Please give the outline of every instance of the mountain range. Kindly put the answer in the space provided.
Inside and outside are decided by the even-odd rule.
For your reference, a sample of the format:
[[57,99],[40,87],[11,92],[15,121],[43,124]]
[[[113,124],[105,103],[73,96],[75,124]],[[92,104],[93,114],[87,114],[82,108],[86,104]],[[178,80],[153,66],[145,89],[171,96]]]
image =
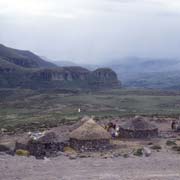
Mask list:
[[138,88],[159,89],[180,89],[180,60],[176,59],[158,59],[142,58],[132,57],[119,62],[118,60],[105,64],[105,66],[109,66],[111,68],[118,74],[118,78],[120,78],[124,87],[133,88]]
[[109,68],[101,68],[91,71],[85,68],[78,66],[59,67],[59,66],[45,60],[41,57],[29,51],[19,50],[7,47],[3,45],[0,45],[0,88],[26,88],[39,89],[46,88],[77,89],[75,88],[82,89],[93,89],[108,88],[119,87],[120,83],[115,72]]
[[[105,60],[108,62],[104,62],[99,64],[91,65],[83,64],[83,67],[85,67],[88,69],[93,70],[100,67],[108,67],[115,71],[116,72],[119,79],[121,79],[122,85],[123,87],[130,88],[138,88],[153,89],[174,90],[179,90],[180,88],[180,60],[178,59],[164,59],[148,58],[130,57],[126,58],[108,60]],[[58,65],[61,65],[60,61]]]
[[180,60],[176,59],[160,59],[144,58],[132,57],[117,59],[113,59],[103,63],[94,65],[80,64],[75,63],[72,61],[66,61],[62,60],[60,61],[50,60],[45,57],[39,56],[29,51],[19,50],[7,47],[1,44],[0,45],[0,87],[13,87],[36,88],[93,88],[103,86],[109,87],[113,84],[114,87],[119,87],[120,83],[117,79],[120,79],[123,87],[132,88],[164,89],[170,90],[168,89],[176,90],[180,89]]

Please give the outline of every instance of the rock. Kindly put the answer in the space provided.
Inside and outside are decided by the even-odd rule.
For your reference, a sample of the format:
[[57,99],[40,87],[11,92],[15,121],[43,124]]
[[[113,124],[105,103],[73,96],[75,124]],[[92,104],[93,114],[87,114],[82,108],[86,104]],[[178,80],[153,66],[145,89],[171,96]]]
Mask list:
[[159,145],[154,145],[150,147],[152,148],[150,149],[157,150],[158,150],[158,151],[162,149],[163,148]]
[[180,132],[180,126],[177,127],[177,132]]
[[62,152],[63,151],[58,151],[56,154],[56,156],[63,156],[61,155],[66,156],[66,153]]
[[43,159],[45,163],[50,161],[50,159],[46,157],[43,158],[45,159]]
[[113,157],[117,157],[121,156],[121,153],[115,153],[114,152]]
[[15,150],[15,142],[13,141],[3,141],[5,142],[1,142],[0,145],[0,150],[1,152],[5,152],[9,154],[14,154]]
[[127,153],[123,154],[123,156],[124,158],[128,158],[129,156],[129,154],[125,154]]
[[78,157],[81,158],[87,158],[91,156],[88,154],[78,154]]
[[101,157],[104,159],[113,158],[114,157],[113,154],[109,153],[104,153],[100,155],[102,156]]
[[69,159],[73,160],[76,159],[77,159],[77,155],[75,154],[71,154],[70,156],[69,154]]
[[3,156],[7,154],[6,152],[0,152],[0,156]]
[[152,153],[150,149],[146,147],[143,147],[143,152],[144,156],[149,157],[151,154]]
[[3,133],[7,132],[7,129],[3,128],[2,127],[0,132]]

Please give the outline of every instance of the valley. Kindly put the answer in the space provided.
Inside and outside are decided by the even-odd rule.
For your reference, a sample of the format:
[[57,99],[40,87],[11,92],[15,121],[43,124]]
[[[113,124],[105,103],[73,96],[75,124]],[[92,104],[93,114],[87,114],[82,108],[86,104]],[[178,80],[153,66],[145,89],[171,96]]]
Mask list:
[[[43,90],[13,89],[0,89],[1,96],[0,103],[0,127],[8,129],[10,131],[17,131],[22,130],[26,131],[39,128],[42,129],[49,127],[54,127],[63,124],[76,122],[84,116],[87,115],[93,116],[97,119],[112,119],[116,117],[128,117],[136,115],[140,115],[166,117],[179,117],[180,113],[180,92],[178,91],[138,90],[119,89],[99,91],[82,91],[54,90]],[[77,112],[80,107],[81,112]]]

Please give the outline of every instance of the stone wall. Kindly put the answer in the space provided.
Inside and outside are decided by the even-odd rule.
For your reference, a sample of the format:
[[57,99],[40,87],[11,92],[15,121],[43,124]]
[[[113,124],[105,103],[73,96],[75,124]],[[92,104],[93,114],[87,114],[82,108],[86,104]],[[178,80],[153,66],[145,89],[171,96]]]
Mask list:
[[158,129],[156,128],[157,129],[147,130],[131,130],[120,128],[119,131],[119,136],[123,138],[146,138],[157,137],[158,135]]
[[103,140],[82,140],[70,139],[70,146],[76,150],[81,151],[79,152],[90,151],[104,150],[107,149],[109,146],[110,148],[110,140],[105,139]]
[[32,140],[31,142],[30,140],[27,146],[27,150],[31,153],[30,154],[36,157],[37,158],[41,158],[46,157],[55,156],[58,151],[63,151],[64,147],[68,145],[68,142],[57,142],[47,143],[43,143],[37,142]]

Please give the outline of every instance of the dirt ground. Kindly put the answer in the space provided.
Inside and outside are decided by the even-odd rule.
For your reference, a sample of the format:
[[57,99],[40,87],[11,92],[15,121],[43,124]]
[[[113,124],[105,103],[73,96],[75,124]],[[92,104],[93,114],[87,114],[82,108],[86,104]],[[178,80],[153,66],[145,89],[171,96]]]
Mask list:
[[180,155],[170,153],[166,152],[156,152],[150,157],[132,157],[126,158],[122,157],[109,159],[93,158],[82,158],[71,160],[64,156],[59,156],[55,158],[42,160],[37,160],[33,157],[28,158],[15,156],[13,157],[8,155],[0,156],[0,179],[3,180],[180,180]]
[[[174,133],[170,130],[170,124],[172,119],[152,119],[150,120],[159,127],[160,137],[155,139],[143,140],[124,140],[122,139],[112,140],[112,143],[116,144],[118,148],[113,150],[112,152],[106,152],[104,156],[100,153],[91,154],[91,156],[79,157],[75,159],[70,159],[69,157],[62,155],[52,158],[46,158],[43,160],[38,160],[31,156],[27,157],[13,156],[1,154],[0,157],[0,180],[180,180],[180,154],[174,151],[170,147],[166,145],[167,140],[175,140],[178,146],[180,143],[180,134]],[[124,157],[122,153],[127,153],[134,149],[141,147],[147,147],[149,143],[153,143],[155,145],[159,145],[163,148],[159,150],[152,150],[152,154],[148,157],[142,156],[143,157],[135,156],[131,153],[128,157]],[[53,128],[53,131],[59,134],[59,138],[66,137],[69,131],[75,127],[73,126],[60,126],[62,127]],[[113,121],[120,124],[126,120],[124,119],[120,119]],[[2,136],[1,139],[13,138],[11,136]],[[115,153],[120,153],[121,155],[116,157],[111,155]],[[14,135],[13,137],[19,138],[21,135]],[[74,125],[78,127],[78,124]]]

